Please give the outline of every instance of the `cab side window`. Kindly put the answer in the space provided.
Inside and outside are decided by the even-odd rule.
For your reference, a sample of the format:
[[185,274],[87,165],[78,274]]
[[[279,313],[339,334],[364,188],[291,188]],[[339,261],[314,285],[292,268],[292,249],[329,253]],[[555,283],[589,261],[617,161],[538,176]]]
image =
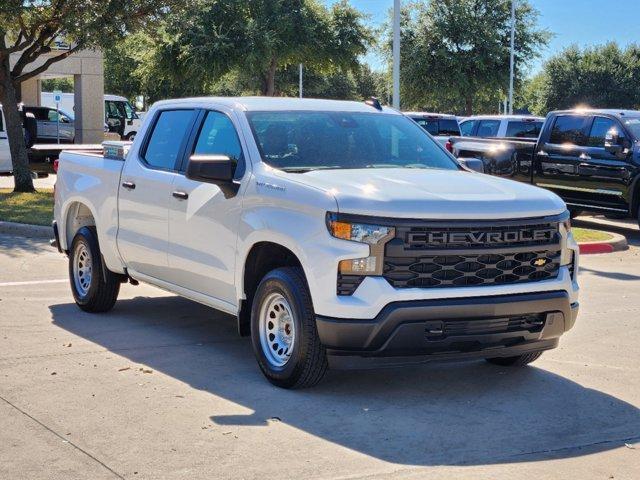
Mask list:
[[599,117],[595,116],[588,139],[588,146],[604,148],[604,144],[606,135],[612,129],[617,131],[620,138],[623,138],[624,134],[621,128],[615,120],[603,117]]
[[237,133],[233,124],[229,118],[224,114],[216,111],[209,111],[201,127],[198,138],[194,147],[193,154],[200,155],[225,155],[237,162],[237,166],[234,178],[239,179],[244,175],[245,167],[241,147]]
[[479,137],[496,137],[500,126],[500,120],[481,120],[479,123],[478,130],[476,135]]
[[473,134],[473,130],[476,122],[472,120],[468,120],[460,123],[460,131],[462,136],[470,136]]
[[585,131],[588,125],[590,117],[577,115],[561,115],[556,118],[550,136],[550,143],[555,144],[572,144],[581,146],[586,144],[586,136]]
[[166,170],[175,170],[177,159],[182,147],[183,142],[188,131],[191,127],[194,114],[194,110],[166,110],[159,113],[142,157],[145,162],[151,167]]

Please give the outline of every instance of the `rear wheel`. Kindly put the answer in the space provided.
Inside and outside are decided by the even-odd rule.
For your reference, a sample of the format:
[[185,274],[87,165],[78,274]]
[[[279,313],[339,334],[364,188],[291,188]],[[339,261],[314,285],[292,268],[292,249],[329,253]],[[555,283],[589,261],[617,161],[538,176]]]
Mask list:
[[305,277],[301,269],[297,267],[277,268],[269,273],[260,282],[253,300],[251,319],[251,335],[254,352],[259,365],[263,373],[272,384],[284,388],[302,388],[312,386],[319,382],[325,374],[328,367],[325,349],[320,342],[316,328],[315,315]]
[[502,357],[490,358],[486,359],[489,363],[502,366],[525,366],[532,362],[536,360],[541,356],[543,352],[533,352],[517,356],[509,357]]
[[82,227],[77,233],[73,239],[69,256],[69,273],[72,292],[76,303],[82,310],[95,313],[109,311],[114,305],[118,296],[120,285],[120,276],[108,270],[103,268],[95,227]]

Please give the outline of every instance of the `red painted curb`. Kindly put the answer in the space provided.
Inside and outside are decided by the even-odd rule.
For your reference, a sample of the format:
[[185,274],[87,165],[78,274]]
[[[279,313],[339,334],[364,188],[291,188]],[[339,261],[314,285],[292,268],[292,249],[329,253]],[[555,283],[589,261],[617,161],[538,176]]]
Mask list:
[[614,251],[613,246],[608,243],[587,243],[583,244],[579,244],[580,254],[591,254],[610,253]]

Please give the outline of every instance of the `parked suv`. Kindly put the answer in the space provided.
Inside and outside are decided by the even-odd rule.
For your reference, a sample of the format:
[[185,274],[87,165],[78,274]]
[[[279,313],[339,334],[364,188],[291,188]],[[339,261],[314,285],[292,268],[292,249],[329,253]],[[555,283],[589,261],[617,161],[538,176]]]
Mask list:
[[473,136],[489,138],[491,137],[504,138],[537,138],[541,130],[545,118],[526,115],[498,115],[494,116],[485,115],[469,117],[460,122],[460,130],[462,136]]
[[328,367],[402,364],[441,359],[480,357],[500,365],[525,365],[558,345],[559,337],[574,326],[578,309],[578,248],[572,236],[567,208],[560,198],[547,190],[466,170],[415,122],[373,100],[367,103],[287,98],[198,98],[157,102],[145,117],[141,131],[132,144],[120,142],[105,143],[105,156],[78,152],[62,152],[55,191],[54,230],[60,250],[68,254],[71,291],[78,306],[88,312],[104,312],[114,306],[122,281],[146,282],[236,316],[239,332],[250,336],[261,372],[274,384],[286,388],[312,385],[321,379]]
[[54,108],[34,106],[24,106],[22,111],[26,114],[31,114],[35,117],[37,126],[37,137],[33,143],[40,141],[51,142],[55,142],[59,138],[61,142],[69,143],[73,143],[75,138],[75,132],[74,115]]

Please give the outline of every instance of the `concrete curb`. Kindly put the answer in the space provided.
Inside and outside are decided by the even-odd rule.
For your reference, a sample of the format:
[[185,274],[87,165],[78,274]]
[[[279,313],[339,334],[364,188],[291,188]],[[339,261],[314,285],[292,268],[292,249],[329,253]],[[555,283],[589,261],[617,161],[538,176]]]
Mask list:
[[612,235],[612,239],[606,241],[588,242],[579,242],[580,252],[582,254],[592,254],[611,253],[617,251],[627,250],[628,246],[627,239],[622,235],[610,232],[606,232],[607,234]]
[[52,226],[43,226],[3,221],[0,221],[0,233],[13,235],[17,235],[29,238],[50,239],[54,236]]

